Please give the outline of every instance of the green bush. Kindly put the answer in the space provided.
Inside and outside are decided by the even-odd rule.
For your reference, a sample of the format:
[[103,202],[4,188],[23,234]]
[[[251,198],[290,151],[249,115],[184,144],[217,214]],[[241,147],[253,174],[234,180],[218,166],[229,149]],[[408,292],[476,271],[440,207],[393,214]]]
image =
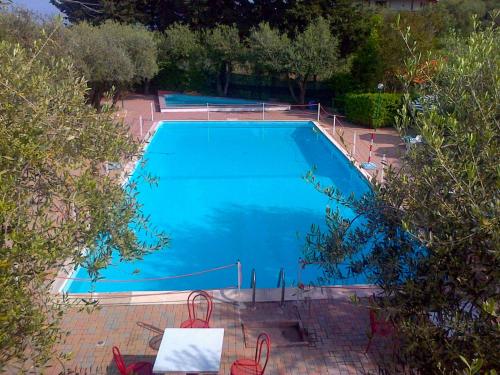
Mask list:
[[343,115],[345,112],[345,95],[348,93],[353,93],[358,89],[354,80],[354,79],[350,73],[341,72],[333,75],[329,81],[328,84],[330,88],[334,95],[334,97],[332,101],[332,105],[335,110],[341,112]]
[[374,128],[378,128],[388,126],[393,126],[395,123],[395,118],[401,102],[401,94],[381,93],[383,94],[374,93],[352,94],[353,93],[345,95],[345,110],[347,118],[350,121],[362,125],[370,126]]

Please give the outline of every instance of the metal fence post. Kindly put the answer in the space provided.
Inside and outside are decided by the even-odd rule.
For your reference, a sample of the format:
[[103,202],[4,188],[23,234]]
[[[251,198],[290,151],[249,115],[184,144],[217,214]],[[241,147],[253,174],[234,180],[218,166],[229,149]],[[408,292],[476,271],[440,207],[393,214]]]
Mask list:
[[154,119],[154,111],[153,102],[151,102],[151,120],[153,123]]
[[255,269],[252,269],[251,280],[252,295],[252,307],[255,308],[256,306],[256,274]]
[[382,160],[381,162],[382,166],[381,173],[381,184],[384,184],[384,174],[387,163],[386,156],[386,154],[383,154]]
[[278,289],[281,285],[281,293],[280,306],[283,307],[284,307],[285,299],[285,273],[284,268],[281,268],[278,280],[278,286],[277,284]]
[[262,119],[264,122],[265,118],[265,103],[262,103]]
[[352,155],[353,159],[355,159],[356,147],[356,139],[357,135],[356,132],[354,132],[353,137],[353,142]]
[[336,128],[336,117],[338,116],[334,115],[333,122],[333,133],[335,136]]
[[301,280],[302,268],[303,262],[302,258],[299,257],[298,262],[298,269],[297,280],[297,284],[298,288],[300,286],[302,282]]
[[207,103],[207,121],[211,120],[210,119],[210,117],[209,112],[210,114],[209,109],[209,103]]
[[238,296],[240,295],[241,289],[242,280],[241,263],[239,259],[237,262],[237,278],[238,292]]
[[143,137],[143,123],[142,114],[139,118],[140,130],[140,136],[142,140]]
[[317,114],[317,120],[319,123],[320,119],[320,113],[321,105],[322,104],[318,103]]

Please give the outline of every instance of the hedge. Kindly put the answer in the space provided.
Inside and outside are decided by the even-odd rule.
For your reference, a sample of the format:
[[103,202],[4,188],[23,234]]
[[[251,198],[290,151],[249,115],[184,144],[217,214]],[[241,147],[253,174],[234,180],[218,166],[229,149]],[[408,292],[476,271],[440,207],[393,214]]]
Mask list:
[[345,111],[348,120],[354,123],[376,128],[395,125],[395,118],[401,103],[401,94],[381,93],[382,94],[374,93],[352,94],[353,93],[345,95]]

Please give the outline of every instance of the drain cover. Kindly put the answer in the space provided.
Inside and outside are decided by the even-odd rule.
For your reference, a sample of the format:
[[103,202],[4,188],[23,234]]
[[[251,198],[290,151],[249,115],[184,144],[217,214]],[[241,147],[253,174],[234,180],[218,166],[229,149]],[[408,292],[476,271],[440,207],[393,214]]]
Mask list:
[[104,346],[105,342],[105,340],[99,340],[98,342],[97,340],[96,346],[99,347],[100,347]]
[[274,347],[289,347],[307,345],[309,344],[306,333],[302,325],[302,322],[297,320],[273,320],[271,321],[263,321],[243,322],[242,326],[246,347],[254,347],[258,336],[263,331],[269,334]]

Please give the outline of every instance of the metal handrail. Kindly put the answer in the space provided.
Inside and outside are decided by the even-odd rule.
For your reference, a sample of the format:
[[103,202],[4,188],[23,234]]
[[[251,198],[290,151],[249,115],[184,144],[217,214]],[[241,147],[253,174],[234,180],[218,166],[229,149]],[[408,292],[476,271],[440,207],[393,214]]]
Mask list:
[[280,306],[282,307],[284,306],[285,290],[285,273],[284,268],[281,268],[280,271],[278,279],[277,287],[278,289],[281,285],[281,295]]
[[252,269],[251,276],[251,281],[250,286],[252,289],[252,305],[255,309],[256,303],[256,273],[255,269]]

